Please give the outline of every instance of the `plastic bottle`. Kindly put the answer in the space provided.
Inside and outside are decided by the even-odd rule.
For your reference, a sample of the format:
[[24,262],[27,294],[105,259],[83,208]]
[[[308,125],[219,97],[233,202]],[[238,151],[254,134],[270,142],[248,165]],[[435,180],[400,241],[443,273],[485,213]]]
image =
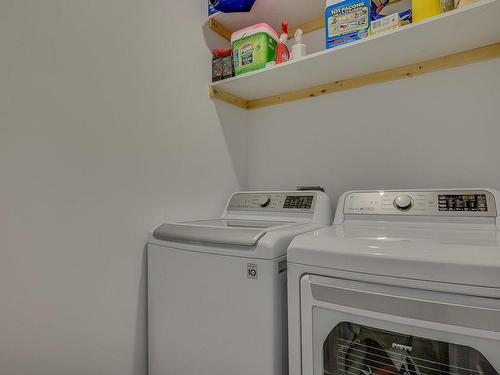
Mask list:
[[306,46],[302,41],[303,32],[301,29],[297,29],[294,36],[295,42],[295,43],[292,47],[292,52],[291,54],[292,60],[297,60],[306,56]]
[[283,20],[282,25],[282,34],[281,34],[277,48],[276,57],[276,64],[280,64],[286,62],[290,60],[290,53],[287,44],[286,44],[288,40],[288,22],[285,20]]

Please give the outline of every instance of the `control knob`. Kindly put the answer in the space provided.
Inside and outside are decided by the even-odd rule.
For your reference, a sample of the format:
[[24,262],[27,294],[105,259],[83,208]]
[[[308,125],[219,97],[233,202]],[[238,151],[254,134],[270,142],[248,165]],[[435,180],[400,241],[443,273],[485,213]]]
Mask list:
[[271,200],[269,196],[265,195],[260,197],[259,198],[259,205],[262,207],[266,207],[270,204]]
[[395,207],[401,210],[407,210],[411,208],[413,204],[412,198],[410,196],[406,195],[398,195],[394,201],[394,203]]

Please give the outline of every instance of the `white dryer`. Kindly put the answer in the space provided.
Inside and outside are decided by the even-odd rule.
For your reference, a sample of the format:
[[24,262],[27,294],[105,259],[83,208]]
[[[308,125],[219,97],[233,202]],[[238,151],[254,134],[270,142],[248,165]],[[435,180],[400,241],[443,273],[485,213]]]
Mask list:
[[238,192],[231,197],[220,218],[159,225],[151,234],[148,245],[149,375],[286,375],[288,368],[287,344],[286,265],[286,250],[294,236],[332,224],[333,217],[329,196],[317,191],[290,192]]
[[340,199],[333,227],[296,237],[288,250],[290,367],[290,375],[498,375],[500,371],[500,247],[499,192],[489,189],[466,190],[392,191],[367,191],[346,193]]

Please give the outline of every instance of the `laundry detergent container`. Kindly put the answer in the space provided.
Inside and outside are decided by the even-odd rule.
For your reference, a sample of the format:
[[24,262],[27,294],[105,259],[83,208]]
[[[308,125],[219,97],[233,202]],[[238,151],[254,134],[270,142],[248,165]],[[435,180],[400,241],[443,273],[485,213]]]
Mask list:
[[265,67],[270,61],[275,61],[277,45],[279,38],[278,34],[272,27],[265,23],[262,23],[237,31],[232,34],[231,41],[233,52],[235,74],[237,75],[261,69]]

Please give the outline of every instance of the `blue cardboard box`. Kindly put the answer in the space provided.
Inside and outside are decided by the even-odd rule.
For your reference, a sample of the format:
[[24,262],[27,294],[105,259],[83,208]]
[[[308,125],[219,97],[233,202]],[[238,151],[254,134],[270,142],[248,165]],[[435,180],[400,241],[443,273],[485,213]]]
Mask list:
[[371,22],[378,20],[395,13],[399,14],[401,25],[405,25],[412,22],[412,0],[405,0],[397,2],[388,0],[371,0]]
[[370,13],[370,4],[371,0],[345,0],[326,7],[325,15],[326,39],[326,48],[331,48],[365,38],[369,37],[371,20]]
[[208,15],[211,16],[213,14],[217,13],[217,11],[213,6],[209,0],[208,2]]

